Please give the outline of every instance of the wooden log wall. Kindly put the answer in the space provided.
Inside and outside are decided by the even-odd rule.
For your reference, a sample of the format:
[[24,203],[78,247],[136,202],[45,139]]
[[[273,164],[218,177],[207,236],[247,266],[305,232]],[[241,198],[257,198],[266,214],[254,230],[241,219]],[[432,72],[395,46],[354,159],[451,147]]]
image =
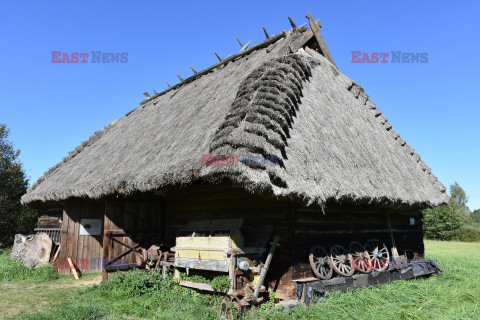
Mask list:
[[[313,245],[317,244],[322,246],[328,251],[332,245],[339,244],[348,249],[350,241],[357,241],[363,244],[372,237],[382,240],[391,249],[391,239],[386,218],[387,211],[376,209],[343,208],[331,206],[324,210],[304,208],[300,207],[296,209],[296,223],[292,245],[295,249],[292,255],[292,279],[298,279],[313,276],[308,260],[309,248]],[[390,212],[390,219],[395,242],[400,255],[406,254],[408,258],[413,258],[415,254],[422,258],[424,254],[422,219],[421,211],[410,212]],[[410,225],[410,218],[414,218],[414,225]]]
[[[167,247],[174,247],[176,234],[193,220],[245,218],[245,222],[251,226],[271,226],[280,238],[280,245],[276,251],[267,278],[268,285],[284,296],[293,295],[294,283],[290,280],[313,276],[308,261],[309,248],[316,243],[328,248],[334,244],[340,244],[348,248],[348,244],[354,240],[362,243],[371,238],[382,239],[390,249],[391,244],[386,217],[387,211],[368,207],[328,205],[324,210],[307,208],[290,200],[251,194],[241,187],[230,183],[212,184],[203,184],[199,183],[180,188],[172,188],[155,193],[142,194],[125,198],[108,198],[98,201],[75,199],[66,202],[63,217],[61,258],[86,259],[88,264],[80,263],[79,268],[84,272],[99,272],[98,263],[92,265],[92,259],[113,259],[129,249],[104,236],[108,232],[119,235],[116,239],[131,247],[139,244],[145,249],[151,245],[164,243]],[[416,253],[421,257],[424,253],[423,241],[422,218],[420,211],[408,212],[389,212],[397,248],[400,254],[406,253],[410,259]],[[80,220],[83,218],[103,219],[103,234],[99,236],[79,236]],[[122,259],[122,263],[135,263],[135,254],[128,254]],[[410,218],[415,219],[415,224],[410,226]],[[61,273],[70,273],[69,269],[64,269]]]
[[[267,281],[272,288],[278,289],[281,279],[289,271],[290,249],[289,243],[290,233],[289,201],[255,195],[247,192],[242,187],[229,184],[198,184],[185,188],[170,190],[167,196],[167,215],[170,222],[168,229],[168,237],[173,242],[169,243],[173,246],[176,234],[187,225],[188,221],[197,220],[222,219],[245,218],[244,224],[251,226],[273,226],[273,233],[280,236],[280,244],[275,252],[272,263],[272,267],[267,275]],[[245,242],[249,240],[246,236]]]
[[103,219],[104,215],[104,201],[95,201],[83,199],[71,199],[64,203],[62,227],[61,232],[61,244],[59,256],[57,261],[53,263],[54,267],[58,268],[60,274],[70,274],[71,272],[66,258],[71,258],[74,264],[83,272],[101,272],[101,267],[103,234],[95,236],[85,235],[80,235],[80,219]]

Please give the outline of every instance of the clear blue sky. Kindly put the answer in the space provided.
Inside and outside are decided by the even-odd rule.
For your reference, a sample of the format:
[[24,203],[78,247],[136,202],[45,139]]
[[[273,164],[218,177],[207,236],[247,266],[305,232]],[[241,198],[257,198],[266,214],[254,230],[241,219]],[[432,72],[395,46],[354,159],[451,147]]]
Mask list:
[[[240,50],[235,35],[245,42],[258,43],[264,39],[262,25],[272,34],[290,28],[287,16],[291,16],[299,25],[306,22],[305,14],[309,11],[323,23],[322,35],[339,69],[362,86],[399,133],[412,145],[446,186],[457,180],[468,193],[470,209],[480,208],[480,145],[479,120],[480,5],[478,1],[315,1],[283,1],[189,1],[185,2],[145,1],[55,1],[48,4],[44,1],[2,1],[0,16],[0,122],[5,122],[11,130],[11,138],[21,151],[21,159],[32,181],[36,179],[95,131],[137,106],[143,98],[142,92],[155,88],[158,92],[166,88],[165,79],[172,84],[178,82],[176,72],[185,77],[192,74],[189,64],[199,70],[217,62],[213,50],[224,57]],[[128,52],[128,64],[51,64],[51,50],[66,52]],[[428,64],[352,64],[350,53],[355,50],[366,52],[428,52]]]

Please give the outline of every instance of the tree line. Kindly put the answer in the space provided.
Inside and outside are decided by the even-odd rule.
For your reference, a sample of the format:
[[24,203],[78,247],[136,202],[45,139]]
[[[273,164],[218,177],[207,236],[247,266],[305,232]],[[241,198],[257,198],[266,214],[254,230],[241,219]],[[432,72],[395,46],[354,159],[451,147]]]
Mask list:
[[0,248],[9,246],[13,243],[14,235],[18,233],[27,234],[33,233],[37,220],[37,215],[35,211],[21,204],[20,201],[21,196],[26,192],[29,182],[25,172],[19,159],[20,151],[15,149],[12,143],[8,140],[9,130],[5,124],[0,124]]
[[423,223],[425,238],[429,239],[444,240],[475,241],[480,241],[480,208],[472,212],[467,205],[468,201],[468,197],[462,187],[456,182],[450,186],[449,203],[432,209],[427,209],[423,211]]

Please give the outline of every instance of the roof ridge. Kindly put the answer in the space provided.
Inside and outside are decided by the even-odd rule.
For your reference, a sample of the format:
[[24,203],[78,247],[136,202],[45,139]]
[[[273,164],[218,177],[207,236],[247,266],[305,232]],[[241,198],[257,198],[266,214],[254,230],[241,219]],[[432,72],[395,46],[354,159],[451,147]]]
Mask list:
[[[178,83],[152,96],[148,96],[140,102],[140,105],[143,105],[152,100],[156,98],[180,87],[195,80],[219,67],[220,67],[230,62],[270,45],[287,36],[290,30],[284,30],[253,46],[249,48],[242,49],[238,53],[229,56],[213,65],[195,73],[191,76],[187,78],[182,80]],[[308,30],[305,28],[296,30],[302,32]]]
[[150,96],[148,92],[144,92],[146,98],[140,102],[140,106],[170,91],[178,88],[197,79],[215,69],[264,47],[269,45],[292,33],[303,34],[301,38],[290,46],[291,53],[295,53],[298,49],[306,44],[312,37],[316,39],[321,54],[323,55],[336,67],[335,63],[332,58],[328,50],[318,29],[323,27],[322,26],[319,20],[314,21],[314,20],[309,11],[305,17],[307,18],[309,26],[305,23],[298,27],[289,16],[288,18],[292,27],[292,30],[284,30],[270,37],[264,27],[262,28],[267,39],[249,48],[250,41],[244,45],[237,36],[237,40],[241,47],[240,51],[233,55],[229,55],[227,58],[223,59],[215,52],[214,53],[220,61],[213,65],[198,72],[190,65],[190,67],[194,73],[193,75],[185,79],[183,79],[177,72],[177,75],[181,81],[178,83],[172,86],[167,82],[168,88],[158,93],[154,90],[154,95]]
[[393,130],[393,126],[389,123],[387,119],[371,100],[370,100],[368,95],[365,93],[363,88],[353,81],[347,90],[363,105],[367,107],[371,112],[384,128],[390,135],[402,148],[402,150],[406,151],[427,175],[429,180],[434,186],[438,188],[444,193],[446,192],[446,188],[438,179],[432,172],[431,168],[422,160],[419,154],[415,152],[415,149],[408,144],[403,138],[401,138],[400,134]]

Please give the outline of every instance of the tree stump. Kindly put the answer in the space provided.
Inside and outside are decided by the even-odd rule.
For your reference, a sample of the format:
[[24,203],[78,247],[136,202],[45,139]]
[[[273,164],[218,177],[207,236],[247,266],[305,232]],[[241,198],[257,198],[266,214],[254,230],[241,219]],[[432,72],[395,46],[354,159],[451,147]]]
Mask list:
[[34,267],[36,268],[40,266],[48,263],[51,255],[52,245],[52,241],[49,236],[45,233],[41,233],[34,235],[26,235],[16,234],[13,247],[10,256],[11,259],[15,259],[21,262],[25,267],[30,268]]

